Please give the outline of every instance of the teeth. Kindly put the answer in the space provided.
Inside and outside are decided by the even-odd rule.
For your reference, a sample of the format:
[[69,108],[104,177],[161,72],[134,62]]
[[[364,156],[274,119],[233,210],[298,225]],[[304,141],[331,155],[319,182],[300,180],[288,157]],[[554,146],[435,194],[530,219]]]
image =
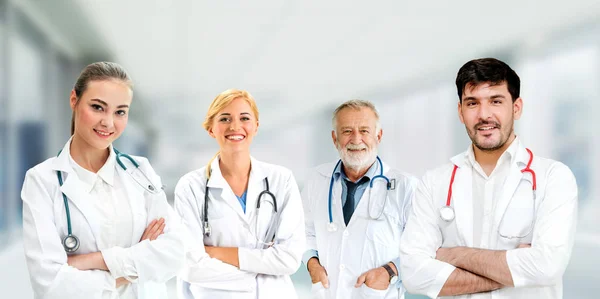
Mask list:
[[110,133],[98,131],[99,130],[94,130],[99,134],[105,136],[109,136],[110,134]]
[[483,130],[490,130],[495,128],[493,127],[481,127],[478,129]]
[[231,136],[227,136],[226,138],[232,140],[241,140],[245,137],[241,135],[229,135]]

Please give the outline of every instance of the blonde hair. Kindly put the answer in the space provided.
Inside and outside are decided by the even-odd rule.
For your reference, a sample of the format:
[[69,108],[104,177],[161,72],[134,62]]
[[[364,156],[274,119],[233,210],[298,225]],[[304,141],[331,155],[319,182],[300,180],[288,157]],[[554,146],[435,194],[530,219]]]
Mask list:
[[[255,101],[251,94],[244,90],[232,89],[228,89],[219,94],[212,102],[210,105],[203,123],[203,126],[206,131],[211,131],[214,120],[218,113],[226,107],[234,100],[240,98],[244,99],[249,104],[251,109],[258,122],[259,118],[259,112]],[[219,150],[210,160],[207,165],[206,170],[206,175],[207,179],[210,178],[211,170],[211,165],[215,158],[219,155]]]

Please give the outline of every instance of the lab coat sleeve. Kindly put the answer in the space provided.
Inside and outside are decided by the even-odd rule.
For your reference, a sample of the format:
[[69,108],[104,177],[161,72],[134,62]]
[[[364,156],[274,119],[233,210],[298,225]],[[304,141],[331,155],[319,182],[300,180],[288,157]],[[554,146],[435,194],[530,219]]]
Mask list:
[[238,248],[238,255],[240,269],[256,273],[275,275],[290,275],[297,271],[300,264],[302,255],[305,250],[305,229],[304,216],[301,197],[295,180],[290,171],[285,184],[285,195],[280,216],[274,245],[266,249]]
[[[142,284],[149,281],[163,283],[176,276],[183,266],[184,262],[184,230],[181,221],[167,201],[165,192],[154,194],[146,193],[147,226],[153,219],[165,218],[165,226],[163,234],[153,241],[145,240],[128,248],[114,247],[101,251],[105,261],[113,277],[124,277],[131,281],[136,281]],[[160,180],[147,161],[141,159],[140,167],[154,182],[158,182],[157,187],[162,185]]]
[[538,209],[532,239],[531,248],[508,250],[506,257],[515,287],[534,287],[554,285],[561,280],[570,258],[574,241],[577,220],[578,192],[575,177],[567,166],[556,161],[549,169],[547,174],[543,174],[548,176],[544,198]]
[[302,191],[301,195],[303,206],[305,220],[306,250],[304,254],[302,260],[306,266],[311,257],[318,257],[316,234],[314,223],[314,219],[315,215],[314,211],[314,203],[311,197],[312,187],[311,185],[312,183],[310,179],[308,179]]
[[432,298],[436,298],[450,275],[454,271],[455,267],[447,263],[435,259],[437,250],[442,246],[442,235],[437,225],[437,210],[433,203],[431,188],[433,181],[427,174],[420,183],[417,188],[409,218],[401,240],[400,253],[401,264],[400,269],[403,284],[410,293],[426,295]]
[[255,282],[256,274],[240,270],[236,267],[225,263],[217,259],[211,257],[205,252],[202,232],[201,215],[197,213],[202,210],[202,206],[204,199],[204,194],[195,194],[189,181],[183,179],[176,185],[174,204],[176,212],[180,215],[183,220],[188,236],[186,239],[186,259],[185,266],[179,277],[183,281],[204,287],[223,290],[244,291],[252,290],[255,286]]
[[55,225],[52,196],[44,185],[41,176],[35,168],[28,171],[25,177],[21,194],[23,202],[23,238],[25,255],[35,298],[79,298],[83,296],[90,299],[98,299],[110,297],[116,293],[115,280],[107,271],[94,270],[82,271],[67,265],[67,255],[63,248],[61,239]]

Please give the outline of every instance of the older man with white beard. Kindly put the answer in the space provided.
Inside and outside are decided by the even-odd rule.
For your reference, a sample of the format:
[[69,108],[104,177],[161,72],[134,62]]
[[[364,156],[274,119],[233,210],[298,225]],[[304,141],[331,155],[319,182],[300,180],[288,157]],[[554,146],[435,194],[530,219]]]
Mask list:
[[308,249],[303,258],[310,274],[313,285],[312,291],[315,298],[404,298],[404,289],[398,278],[400,239],[410,211],[412,198],[418,182],[414,177],[392,168],[381,161],[377,155],[377,148],[383,135],[377,111],[371,102],[359,100],[351,100],[340,105],[333,113],[333,121],[332,140],[340,155],[339,161],[318,166],[310,176],[302,192],[305,215],[307,240]]

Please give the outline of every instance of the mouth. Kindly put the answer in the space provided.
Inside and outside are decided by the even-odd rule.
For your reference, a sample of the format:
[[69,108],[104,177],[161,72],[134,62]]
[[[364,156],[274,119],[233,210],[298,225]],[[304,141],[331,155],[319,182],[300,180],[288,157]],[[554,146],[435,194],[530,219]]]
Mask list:
[[234,141],[234,142],[238,142],[243,140],[247,137],[246,136],[239,134],[233,134],[225,136],[227,140]]
[[101,138],[106,139],[110,137],[110,136],[114,134],[114,132],[100,131],[102,130],[93,129],[97,136],[99,136]]
[[485,125],[480,125],[476,127],[476,130],[482,134],[482,135],[487,136],[491,135],[494,131],[499,129],[499,125],[495,124],[483,124]]

